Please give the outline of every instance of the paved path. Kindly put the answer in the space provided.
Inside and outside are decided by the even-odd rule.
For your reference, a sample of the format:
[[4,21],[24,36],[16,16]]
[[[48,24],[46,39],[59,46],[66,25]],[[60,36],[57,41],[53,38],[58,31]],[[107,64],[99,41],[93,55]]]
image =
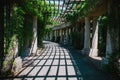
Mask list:
[[[24,64],[23,66],[24,70],[19,73],[19,75],[13,80],[110,80],[108,76],[105,74],[97,70],[90,64],[83,61],[81,57],[80,57],[78,53],[76,53],[73,51],[66,48],[62,47],[59,45],[55,43],[44,41],[45,47],[45,48],[42,52],[42,54],[34,57],[26,57],[24,60]],[[29,65],[29,66],[27,65],[31,62],[33,63]],[[39,54],[39,51],[38,52]]]

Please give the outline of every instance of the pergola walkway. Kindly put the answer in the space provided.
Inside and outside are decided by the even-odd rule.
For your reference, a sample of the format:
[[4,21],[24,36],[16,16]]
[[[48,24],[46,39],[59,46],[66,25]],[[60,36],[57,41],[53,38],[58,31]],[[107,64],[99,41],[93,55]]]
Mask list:
[[[44,41],[45,47],[45,49],[40,53],[41,54],[34,57],[26,57],[23,62],[23,71],[22,71],[18,74],[14,80],[111,80],[108,76],[101,72],[97,70],[89,63],[89,64],[85,62],[84,61],[81,56],[77,53],[76,53],[72,50],[66,49],[68,48],[63,47],[58,44],[52,42]],[[28,65],[31,61],[33,61],[32,64]],[[38,52],[39,54],[39,49]]]

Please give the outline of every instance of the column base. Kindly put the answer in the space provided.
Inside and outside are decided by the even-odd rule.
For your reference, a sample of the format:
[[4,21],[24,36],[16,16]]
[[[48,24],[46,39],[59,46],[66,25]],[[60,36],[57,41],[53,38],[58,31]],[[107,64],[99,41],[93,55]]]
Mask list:
[[91,48],[90,51],[89,56],[93,57],[97,57],[98,55],[98,49],[95,49]]
[[82,55],[88,55],[90,51],[90,49],[89,48],[85,48],[81,51],[82,53]]
[[15,58],[14,62],[16,63],[12,66],[12,70],[15,75],[22,69],[22,64],[23,66],[22,62],[22,58],[20,57],[16,57],[18,58]]

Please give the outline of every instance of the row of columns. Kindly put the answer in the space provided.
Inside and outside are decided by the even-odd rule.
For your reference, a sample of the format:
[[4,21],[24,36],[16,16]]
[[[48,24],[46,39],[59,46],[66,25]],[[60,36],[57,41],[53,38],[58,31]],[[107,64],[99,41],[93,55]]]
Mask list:
[[[85,17],[85,25],[84,29],[85,27],[84,38],[84,47],[82,51],[82,53],[88,55],[92,57],[94,57],[98,56],[98,34],[99,24],[99,20],[100,16],[98,19],[93,20],[93,28],[92,37],[92,41],[91,41],[90,40],[90,33],[91,35],[90,30],[90,19],[89,21],[90,18],[89,17]],[[113,51],[112,47],[111,36],[109,32],[109,29],[107,29],[107,34],[106,43],[107,41],[106,46],[106,56],[104,57],[108,58]],[[91,48],[90,45],[90,44],[91,44]],[[91,42],[93,42],[91,43],[89,42]]]
[[[93,24],[92,26],[93,30],[92,28],[92,33],[90,32],[91,24],[90,26],[91,22],[90,24],[90,19],[89,17],[85,17],[85,21],[84,32],[83,30],[84,34],[84,46],[82,50],[81,51],[83,55],[96,56],[98,56],[98,34],[99,24],[99,20],[97,19],[93,19],[92,25]],[[73,31],[74,32],[77,30],[74,30],[78,28],[75,27],[68,27],[64,28],[55,30],[53,30],[52,35],[54,38],[54,40],[52,41],[57,42],[63,44],[67,45],[65,44],[72,45],[72,39],[73,39],[71,35]],[[110,53],[113,52],[109,50],[112,50],[110,44],[110,40],[109,42],[110,38],[109,32],[107,32],[107,38],[106,51]],[[92,39],[90,39],[91,37],[90,35],[92,34]],[[79,27],[78,25],[77,27]],[[59,37],[59,41],[58,39]],[[90,41],[91,40],[93,41]]]
[[55,42],[57,42],[63,44],[70,44],[71,40],[70,39],[70,35],[72,30],[71,29],[73,28],[71,28],[67,27],[69,28],[57,29],[59,30],[54,30],[50,33],[51,37],[51,38],[48,39],[51,40]]

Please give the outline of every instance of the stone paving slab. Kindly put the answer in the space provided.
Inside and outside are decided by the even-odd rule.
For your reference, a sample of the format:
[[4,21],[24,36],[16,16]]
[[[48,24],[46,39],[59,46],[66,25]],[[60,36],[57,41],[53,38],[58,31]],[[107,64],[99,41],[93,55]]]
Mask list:
[[[23,68],[26,68],[16,76],[13,80],[113,80],[110,77],[103,73],[98,71],[92,66],[88,64],[85,63],[79,56],[79,54],[75,53],[75,52],[57,44],[52,42],[44,41],[45,45],[45,49],[41,55],[37,57],[35,56],[32,58],[30,58],[28,57],[29,60],[26,59],[23,61],[26,61],[22,63],[24,63]],[[26,66],[25,63],[26,65],[28,60],[28,63],[30,59],[31,60],[33,60],[32,64]]]
[[[27,68],[18,75],[20,77],[24,77],[21,79],[25,80],[23,79],[30,80],[38,80],[36,79],[41,80],[80,80],[79,78],[80,74],[76,74],[76,70],[73,68],[75,68],[73,62],[72,64],[72,60],[74,60],[69,54],[67,50],[64,48],[59,46],[59,45],[55,43],[47,42],[50,44],[45,44],[46,49],[43,54],[39,57],[35,59],[35,58],[32,58],[36,60],[33,61],[32,65],[34,66],[29,65],[31,66],[25,67]],[[17,79],[16,77],[15,80]],[[29,78],[30,77],[32,78]]]

